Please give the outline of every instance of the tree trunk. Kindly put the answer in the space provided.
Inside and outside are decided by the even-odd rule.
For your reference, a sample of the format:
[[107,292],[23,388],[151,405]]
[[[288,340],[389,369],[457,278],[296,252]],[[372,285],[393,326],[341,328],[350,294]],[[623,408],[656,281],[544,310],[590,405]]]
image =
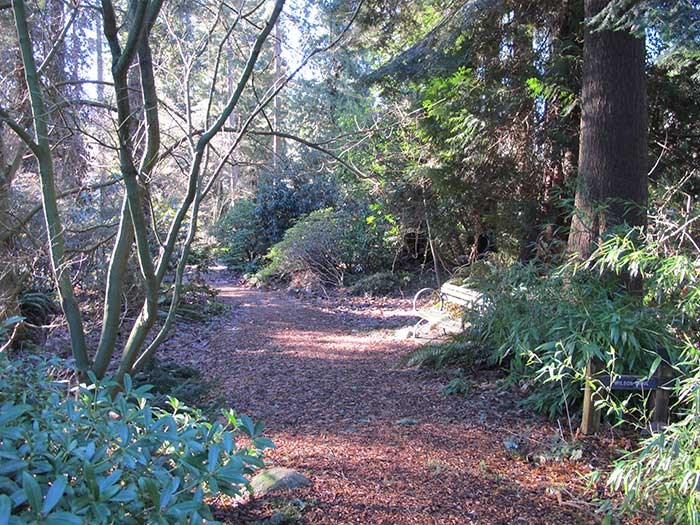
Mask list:
[[[277,86],[283,81],[282,68],[282,37],[280,20],[278,20],[275,26],[274,49],[274,64],[275,86]],[[276,174],[279,174],[280,160],[284,154],[282,138],[277,135],[273,135],[273,168]],[[274,98],[273,105],[274,110],[273,115],[273,120],[274,132],[280,131],[281,125],[281,99],[279,95]]]
[[[0,259],[3,263],[0,269],[0,322],[4,319],[18,314],[18,277],[12,260],[12,235],[4,241],[0,241]],[[0,234],[4,234],[11,230],[11,197],[12,179],[18,164],[22,156],[14,154],[6,149],[4,135],[5,131],[4,126],[0,122]]]
[[[620,31],[592,31],[588,29],[585,36],[581,103],[582,109],[577,191],[575,201],[575,212],[568,241],[568,251],[583,259],[590,256],[604,233],[614,226],[626,223],[632,226],[644,226],[646,222],[647,180],[647,114],[645,64],[645,41]],[[588,20],[608,4],[608,0],[585,0],[585,13]]]
[[103,49],[102,20],[101,16],[98,12],[95,17],[95,51],[96,57],[97,83],[96,88],[97,100],[101,102],[105,101],[104,83],[103,85],[104,77],[104,70]]

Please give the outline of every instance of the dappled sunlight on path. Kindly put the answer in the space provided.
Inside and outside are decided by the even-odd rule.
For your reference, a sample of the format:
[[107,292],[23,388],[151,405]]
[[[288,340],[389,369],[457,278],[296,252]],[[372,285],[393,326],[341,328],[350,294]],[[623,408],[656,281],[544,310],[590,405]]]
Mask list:
[[[312,479],[314,486],[297,490],[291,496],[305,502],[304,518],[310,523],[419,523],[587,523],[591,519],[570,506],[560,505],[561,495],[575,493],[581,482],[565,463],[553,463],[540,466],[512,454],[503,443],[516,434],[541,441],[556,430],[544,421],[522,414],[509,394],[497,391],[486,379],[467,400],[441,393],[446,379],[430,372],[396,369],[399,357],[416,345],[416,341],[397,338],[395,329],[412,323],[408,301],[396,300],[376,308],[372,303],[361,309],[337,299],[303,302],[285,294],[227,285],[220,287],[220,299],[233,306],[230,322],[224,323],[207,350],[207,372],[217,380],[225,403],[263,423],[278,448],[269,455],[269,463],[296,469]],[[269,505],[263,500],[241,509],[220,509],[221,518],[232,523],[265,516]]]

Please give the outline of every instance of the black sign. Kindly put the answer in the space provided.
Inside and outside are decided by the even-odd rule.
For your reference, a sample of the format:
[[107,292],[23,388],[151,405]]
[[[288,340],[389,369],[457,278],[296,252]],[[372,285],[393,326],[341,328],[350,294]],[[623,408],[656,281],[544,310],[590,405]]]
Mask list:
[[643,376],[625,375],[621,375],[616,378],[614,382],[610,386],[610,376],[603,376],[599,378],[601,382],[612,390],[645,391],[658,389],[660,382],[658,377],[654,376],[650,378],[644,378]]

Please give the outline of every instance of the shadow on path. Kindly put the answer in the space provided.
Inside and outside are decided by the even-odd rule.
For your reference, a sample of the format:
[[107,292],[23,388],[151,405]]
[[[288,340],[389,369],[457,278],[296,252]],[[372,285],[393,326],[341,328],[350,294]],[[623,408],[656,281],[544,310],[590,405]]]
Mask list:
[[[207,348],[207,373],[218,380],[224,400],[238,411],[263,421],[277,447],[270,455],[270,463],[298,469],[311,478],[315,486],[293,493],[308,504],[304,517],[310,523],[417,524],[442,523],[588,523],[591,518],[559,503],[554,494],[578,492],[581,482],[571,466],[562,463],[539,466],[511,454],[503,444],[509,437],[521,435],[543,440],[556,431],[549,423],[518,411],[513,395],[496,389],[491,381],[478,385],[468,400],[442,394],[445,379],[432,372],[395,369],[398,358],[417,344],[414,340],[398,339],[395,328],[413,323],[406,301],[356,310],[332,301],[305,303],[284,294],[228,285],[219,287],[221,300],[233,306],[231,317]],[[240,509],[230,519],[232,523],[241,521]]]

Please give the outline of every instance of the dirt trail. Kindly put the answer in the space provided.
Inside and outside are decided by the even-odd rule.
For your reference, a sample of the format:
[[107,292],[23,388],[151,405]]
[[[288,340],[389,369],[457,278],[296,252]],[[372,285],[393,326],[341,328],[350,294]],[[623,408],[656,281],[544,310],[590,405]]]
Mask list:
[[[430,372],[395,369],[398,358],[417,343],[396,337],[396,328],[411,323],[408,301],[399,300],[362,304],[345,300],[300,301],[284,293],[261,291],[227,284],[219,287],[221,299],[233,307],[206,349],[206,372],[218,380],[221,394],[229,406],[265,423],[268,435],[278,446],[269,456],[269,463],[297,469],[313,480],[313,487],[294,491],[288,496],[304,507],[303,518],[309,523],[415,524],[514,523],[586,523],[592,521],[570,501],[582,485],[574,470],[585,470],[584,466],[553,462],[542,465],[527,460],[519,451],[543,442],[557,431],[549,423],[517,410],[513,393],[499,391],[492,380],[475,385],[469,399],[442,394],[446,378]],[[222,510],[221,518],[231,523],[271,515],[274,504],[264,499],[243,510]]]

